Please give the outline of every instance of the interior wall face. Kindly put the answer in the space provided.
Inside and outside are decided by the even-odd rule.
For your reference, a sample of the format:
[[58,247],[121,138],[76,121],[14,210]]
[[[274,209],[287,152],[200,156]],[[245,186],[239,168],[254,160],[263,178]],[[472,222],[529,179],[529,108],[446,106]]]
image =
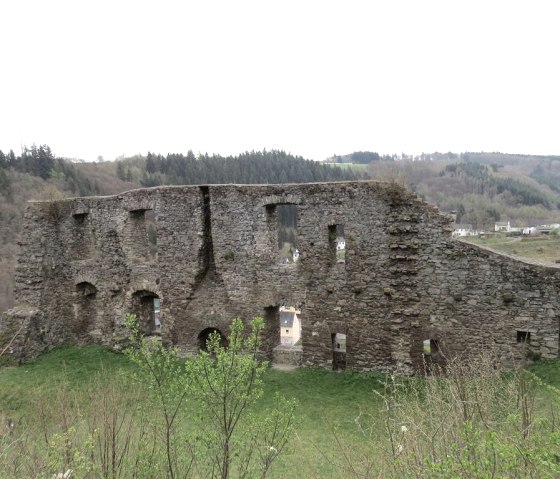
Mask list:
[[[123,324],[125,314],[140,309],[142,291],[161,299],[161,334],[164,344],[177,346],[186,353],[198,352],[200,333],[210,327],[226,333],[233,317],[265,317],[264,347],[268,356],[280,341],[278,307],[291,306],[301,309],[303,365],[333,367],[332,334],[346,334],[345,367],[360,370],[396,370],[413,372],[424,368],[424,340],[433,340],[439,349],[429,360],[444,361],[456,355],[471,356],[487,348],[497,351],[499,360],[509,366],[522,358],[527,347],[544,357],[558,356],[560,292],[560,269],[520,261],[451,239],[450,219],[397,185],[374,182],[344,182],[313,184],[245,186],[235,185],[164,187],[135,190],[115,196],[70,199],[56,202],[30,203],[26,211],[22,249],[17,272],[16,298],[18,306],[1,317],[0,331],[8,332],[25,322],[25,332],[12,348],[12,354],[25,360],[59,344],[97,342],[118,348],[127,334]],[[292,236],[297,239],[288,256],[279,251],[279,205],[294,204],[297,220]],[[158,251],[151,250],[145,220],[147,211],[154,212]],[[337,253],[336,237],[343,230],[344,255]],[[530,334],[530,344],[519,344],[519,334]]]

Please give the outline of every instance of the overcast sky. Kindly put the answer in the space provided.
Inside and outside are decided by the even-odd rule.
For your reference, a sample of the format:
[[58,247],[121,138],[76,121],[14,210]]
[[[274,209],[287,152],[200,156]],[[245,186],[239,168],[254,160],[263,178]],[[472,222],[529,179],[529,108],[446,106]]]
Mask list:
[[228,155],[254,149],[282,149],[314,160],[365,149],[382,153],[415,153],[439,151],[498,151],[514,153],[560,154],[560,29],[558,25],[560,5],[555,1],[426,1],[281,0],[173,1],[1,0],[0,5],[0,149],[20,151],[21,145],[49,144],[56,155],[90,160],[149,152],[204,152]]

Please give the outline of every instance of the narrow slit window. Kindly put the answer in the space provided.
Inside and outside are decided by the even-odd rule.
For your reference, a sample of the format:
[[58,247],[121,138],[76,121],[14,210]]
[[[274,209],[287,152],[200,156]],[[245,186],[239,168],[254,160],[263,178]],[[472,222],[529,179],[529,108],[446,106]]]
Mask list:
[[329,245],[333,255],[335,262],[341,264],[345,263],[346,257],[346,241],[344,231],[344,224],[335,224],[333,225],[329,225]]
[[347,338],[346,334],[342,333],[332,333],[331,336],[332,344],[333,358],[332,362],[333,370],[342,370],[346,369],[346,358]]

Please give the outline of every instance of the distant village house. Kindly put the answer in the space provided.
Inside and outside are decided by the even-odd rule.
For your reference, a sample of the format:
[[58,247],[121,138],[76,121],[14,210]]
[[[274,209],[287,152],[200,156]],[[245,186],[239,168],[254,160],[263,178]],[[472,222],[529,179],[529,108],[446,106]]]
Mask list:
[[472,225],[470,224],[455,224],[454,226],[454,230],[452,234],[452,238],[463,237],[472,236],[477,234],[477,232],[472,229]]
[[292,307],[280,307],[280,327],[281,345],[292,346],[297,344],[301,338],[301,322],[298,316],[302,312]]

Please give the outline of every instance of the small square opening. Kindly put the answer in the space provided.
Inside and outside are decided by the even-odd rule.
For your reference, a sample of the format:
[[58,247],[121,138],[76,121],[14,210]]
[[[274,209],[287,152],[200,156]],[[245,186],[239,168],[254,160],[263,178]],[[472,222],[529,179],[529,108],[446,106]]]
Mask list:
[[519,331],[518,329],[517,334],[517,343],[530,343],[531,335],[532,334],[528,331]]
[[439,341],[436,339],[426,339],[424,340],[423,341],[423,354],[426,355],[431,355],[438,352],[439,350]]

